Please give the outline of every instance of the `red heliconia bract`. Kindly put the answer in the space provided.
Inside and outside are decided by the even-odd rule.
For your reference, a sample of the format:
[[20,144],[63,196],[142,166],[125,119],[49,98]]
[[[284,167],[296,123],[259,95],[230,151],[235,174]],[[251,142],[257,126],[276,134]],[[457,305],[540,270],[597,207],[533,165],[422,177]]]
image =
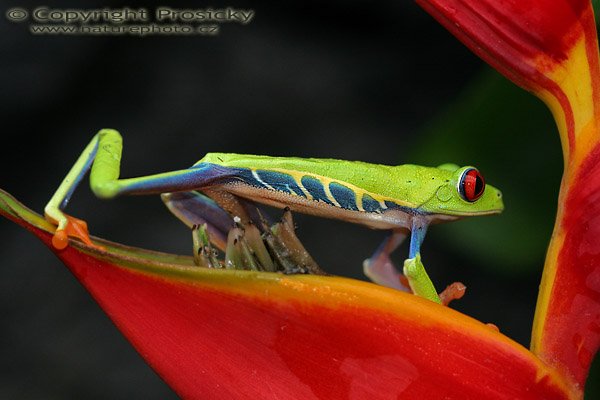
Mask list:
[[55,251],[51,244],[54,227],[0,190],[0,213],[30,230],[58,255],[145,359],[181,397],[188,399],[231,399],[252,398],[305,399],[415,399],[434,398],[457,399],[577,399],[581,394],[524,348],[490,327],[451,309],[406,293],[351,279],[310,275],[289,276],[275,273],[199,268],[192,265],[190,258],[135,249],[96,239],[95,243],[104,246],[104,252],[73,240],[65,250]]
[[[515,83],[537,95],[549,106],[557,122],[562,142],[565,168],[558,203],[558,212],[554,231],[547,255],[538,301],[532,336],[532,352],[580,387],[584,386],[591,362],[600,345],[600,227],[600,105],[600,73],[597,37],[593,9],[589,0],[416,0],[430,13],[468,47]],[[517,145],[519,138],[506,137]]]

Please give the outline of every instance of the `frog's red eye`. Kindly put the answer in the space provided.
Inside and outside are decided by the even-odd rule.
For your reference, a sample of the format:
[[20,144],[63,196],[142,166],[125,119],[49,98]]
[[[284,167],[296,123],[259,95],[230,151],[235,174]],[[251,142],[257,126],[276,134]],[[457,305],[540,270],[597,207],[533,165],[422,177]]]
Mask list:
[[463,199],[469,202],[473,202],[480,198],[483,195],[485,187],[485,182],[483,177],[477,169],[473,168],[469,168],[464,171],[459,182],[458,188],[459,192]]

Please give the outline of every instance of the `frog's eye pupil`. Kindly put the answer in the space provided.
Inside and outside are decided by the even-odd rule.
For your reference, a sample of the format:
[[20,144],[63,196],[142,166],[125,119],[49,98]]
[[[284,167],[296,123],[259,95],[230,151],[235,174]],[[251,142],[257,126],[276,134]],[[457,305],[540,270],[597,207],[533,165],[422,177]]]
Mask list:
[[465,201],[473,202],[480,198],[483,194],[485,187],[485,182],[483,177],[479,171],[475,168],[471,168],[464,171],[459,184],[459,192]]

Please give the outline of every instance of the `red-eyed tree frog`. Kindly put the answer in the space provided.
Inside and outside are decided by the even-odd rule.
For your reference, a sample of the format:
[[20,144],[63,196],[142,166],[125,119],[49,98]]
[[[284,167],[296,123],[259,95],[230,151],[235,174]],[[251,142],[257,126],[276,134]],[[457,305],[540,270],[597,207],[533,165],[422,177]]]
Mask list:
[[[313,215],[361,224],[371,228],[389,231],[389,235],[371,257],[363,263],[365,274],[376,283],[403,290],[409,289],[401,282],[407,282],[413,293],[436,302],[441,301],[421,262],[420,248],[429,225],[470,216],[497,214],[504,209],[500,190],[485,184],[483,177],[475,167],[445,164],[435,168],[412,165],[391,166],[344,160],[261,156],[218,153],[210,153],[189,168],[160,174],[128,179],[119,179],[122,148],[122,136],[113,129],[102,129],[91,140],[45,208],[46,219],[58,225],[53,240],[53,246],[64,249],[70,236],[83,236],[76,233],[79,221],[62,212],[78,184],[91,167],[90,182],[92,191],[100,198],[110,198],[127,194],[160,194],[167,207],[189,227],[203,222],[208,225],[211,240],[218,248],[223,249],[227,227],[231,226],[233,218],[251,223],[255,217],[256,203]],[[409,258],[403,263],[404,281],[390,260],[390,253],[410,234]]]

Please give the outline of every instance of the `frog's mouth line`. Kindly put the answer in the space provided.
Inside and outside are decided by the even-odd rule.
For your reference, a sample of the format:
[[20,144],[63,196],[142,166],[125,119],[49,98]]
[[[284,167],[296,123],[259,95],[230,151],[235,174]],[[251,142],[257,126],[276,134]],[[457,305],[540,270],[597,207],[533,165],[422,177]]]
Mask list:
[[501,213],[503,210],[503,208],[498,208],[500,209],[495,209],[483,211],[469,212],[464,212],[452,210],[447,210],[453,213],[453,215],[462,216],[480,216],[495,215]]

